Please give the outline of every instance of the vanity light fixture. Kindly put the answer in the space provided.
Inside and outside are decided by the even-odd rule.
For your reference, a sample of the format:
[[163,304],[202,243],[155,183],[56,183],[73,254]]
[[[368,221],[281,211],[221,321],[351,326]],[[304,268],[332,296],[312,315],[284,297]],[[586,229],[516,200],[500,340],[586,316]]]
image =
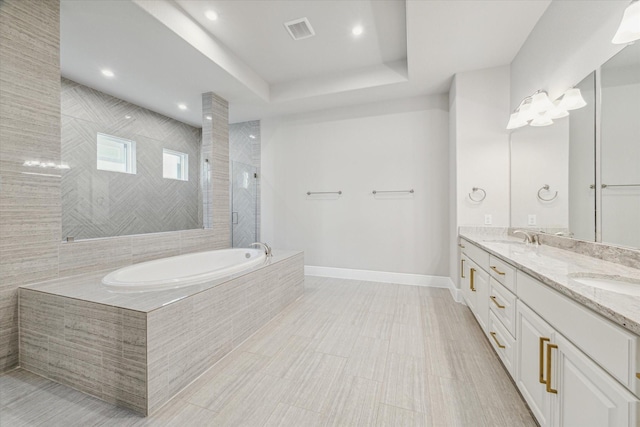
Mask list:
[[360,25],[356,25],[358,26],[353,27],[352,32],[353,35],[358,36],[362,34],[363,32],[363,27]]
[[53,162],[28,161],[23,162],[23,166],[32,167],[48,168],[63,169],[70,169],[70,166],[66,164],[60,163],[62,164],[57,164]]
[[132,118],[132,116],[130,115],[125,115],[124,118],[128,120]]
[[612,43],[617,44],[627,44],[640,39],[640,1],[636,0],[632,0],[630,4],[626,8],[623,14],[622,20],[612,40]]
[[212,120],[212,116],[211,115],[207,115],[206,117],[205,115],[206,120],[210,120],[210,121]]
[[106,69],[102,69],[101,72],[105,77],[111,78],[115,76],[115,75],[112,70]]
[[547,92],[539,90],[534,94],[532,95],[531,100],[531,110],[536,113],[541,114],[555,107],[549,98]]
[[257,137],[255,135],[251,134],[249,136],[250,139],[254,139]]
[[565,117],[569,115],[569,113],[567,110],[560,108],[559,103],[560,105],[560,100],[557,100],[553,102],[553,108],[549,109],[547,113],[548,113],[550,118],[553,119],[557,119]]
[[547,91],[538,90],[533,94],[523,99],[520,104],[510,116],[506,129],[511,130],[519,128],[528,124],[535,127],[542,126],[547,126],[553,124],[553,120],[565,117],[569,115],[568,111],[580,108],[587,105],[585,101],[582,97],[579,89],[575,88],[571,88],[564,93],[561,97],[552,102],[548,96]]
[[212,21],[216,21],[218,19],[218,15],[215,11],[211,10],[209,10],[205,12],[205,14],[206,18]]
[[587,105],[581,94],[580,89],[576,88],[571,88],[564,93],[561,100],[559,104],[559,108],[566,110],[572,110],[581,108]]
[[179,109],[182,110],[187,110],[187,108],[186,104],[182,103],[179,103],[178,106]]
[[510,115],[510,118],[507,126],[507,130],[510,130],[519,128],[528,125],[528,121],[527,121],[520,117],[519,111],[517,109],[515,112]]
[[548,110],[546,113],[540,114],[530,122],[530,126],[537,127],[548,126],[552,124],[553,124],[553,120],[551,119]]

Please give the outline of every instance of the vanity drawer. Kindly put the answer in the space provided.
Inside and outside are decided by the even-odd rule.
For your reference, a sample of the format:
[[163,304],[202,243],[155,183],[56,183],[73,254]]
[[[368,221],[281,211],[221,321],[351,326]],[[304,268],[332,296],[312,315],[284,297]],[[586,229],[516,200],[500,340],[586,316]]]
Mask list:
[[524,273],[517,272],[518,291],[517,296],[527,305],[543,318],[552,326],[614,377],[638,396],[640,392],[640,382],[636,375],[640,370],[640,337],[626,330]]
[[515,337],[516,301],[516,296],[513,294],[492,277],[490,280],[489,300],[489,306],[491,311],[513,337]]
[[507,263],[496,257],[491,254],[489,261],[489,271],[490,275],[512,292],[515,293],[516,291],[516,269]]
[[481,268],[486,271],[489,271],[489,253],[480,248],[464,239],[460,239],[461,250],[466,256],[472,260]]
[[489,315],[488,333],[489,341],[512,377],[515,375],[515,368],[514,364],[515,360],[515,340],[493,313],[491,311]]

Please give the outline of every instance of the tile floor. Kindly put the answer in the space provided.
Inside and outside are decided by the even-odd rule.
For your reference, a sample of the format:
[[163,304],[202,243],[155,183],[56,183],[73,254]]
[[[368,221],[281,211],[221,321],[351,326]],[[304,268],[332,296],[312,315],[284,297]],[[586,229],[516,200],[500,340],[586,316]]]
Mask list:
[[522,400],[467,307],[452,301],[449,290],[306,276],[305,295],[189,386],[151,417],[144,418],[20,369],[0,377],[0,426],[301,426],[500,426],[511,427],[536,425]]

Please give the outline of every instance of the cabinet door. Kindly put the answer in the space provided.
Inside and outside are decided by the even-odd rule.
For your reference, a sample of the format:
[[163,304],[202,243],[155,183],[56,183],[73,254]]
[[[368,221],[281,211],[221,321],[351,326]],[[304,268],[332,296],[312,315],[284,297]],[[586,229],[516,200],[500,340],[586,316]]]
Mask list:
[[467,257],[464,255],[462,255],[462,259],[464,264],[463,272],[465,277],[461,279],[461,288],[466,304],[470,307],[471,311],[475,313],[475,308],[476,294],[473,289],[471,278],[474,277],[478,269],[477,265]]
[[488,334],[489,314],[489,274],[483,270],[478,268],[473,274],[474,284],[473,289],[475,293],[475,309],[474,313],[480,325],[485,333]]
[[555,333],[552,327],[519,300],[516,309],[516,371],[515,382],[541,427],[551,426],[552,405],[555,401],[555,395],[547,391],[546,381],[546,347],[555,340]]
[[638,408],[638,402],[635,397],[594,362],[562,336],[558,334],[556,338],[557,349],[552,349],[551,355],[552,381],[553,386],[558,392],[558,406],[554,412],[555,426],[562,427],[571,427],[575,426],[586,427],[636,427],[640,420],[636,419]]

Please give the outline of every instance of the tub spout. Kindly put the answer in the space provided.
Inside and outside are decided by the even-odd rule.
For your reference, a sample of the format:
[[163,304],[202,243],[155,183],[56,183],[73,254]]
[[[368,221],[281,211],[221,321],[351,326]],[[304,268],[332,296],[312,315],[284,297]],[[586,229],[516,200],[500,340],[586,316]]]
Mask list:
[[249,245],[250,246],[258,246],[263,248],[267,257],[272,257],[272,251],[271,247],[267,244],[262,242],[256,242]]

